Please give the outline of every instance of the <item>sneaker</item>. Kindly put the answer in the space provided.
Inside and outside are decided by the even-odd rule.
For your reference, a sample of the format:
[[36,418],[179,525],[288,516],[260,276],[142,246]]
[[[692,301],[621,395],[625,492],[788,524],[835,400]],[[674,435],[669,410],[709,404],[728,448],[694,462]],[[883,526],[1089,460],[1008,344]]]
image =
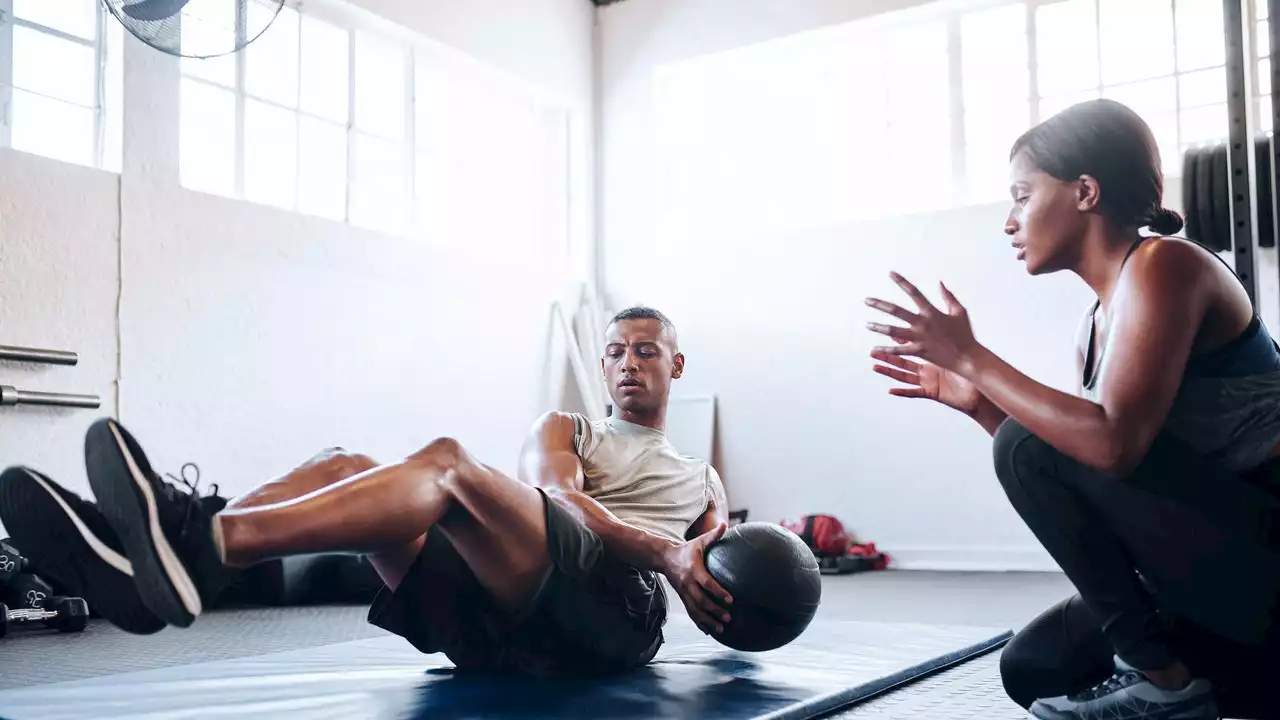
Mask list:
[[216,505],[202,501],[192,482],[168,483],[154,472],[139,444],[119,423],[104,418],[91,425],[85,440],[86,464],[90,483],[103,513],[119,535],[134,568],[134,579],[144,603],[167,624],[188,628],[229,582],[233,571],[223,565],[213,539],[213,521]]
[[1166,690],[1151,683],[1143,674],[1116,656],[1116,671],[1109,680],[1080,693],[1035,701],[1030,708],[1030,718],[1045,720],[1218,720],[1219,714],[1210,683],[1203,679],[1195,679],[1179,691]]
[[67,595],[84,598],[94,613],[131,634],[152,634],[164,628],[165,624],[142,602],[134,582],[132,565],[123,554],[119,538],[96,506],[62,487],[41,473],[25,467],[13,467],[0,474],[0,519],[37,574],[49,580]]

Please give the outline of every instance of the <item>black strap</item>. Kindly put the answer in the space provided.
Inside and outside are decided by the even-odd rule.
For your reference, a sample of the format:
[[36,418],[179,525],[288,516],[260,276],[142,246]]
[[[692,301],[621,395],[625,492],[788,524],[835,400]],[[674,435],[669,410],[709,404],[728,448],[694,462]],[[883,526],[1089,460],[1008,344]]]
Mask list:
[[814,529],[816,518],[814,515],[807,515],[805,519],[804,527],[800,536],[803,541],[811,548],[815,548],[814,539]]

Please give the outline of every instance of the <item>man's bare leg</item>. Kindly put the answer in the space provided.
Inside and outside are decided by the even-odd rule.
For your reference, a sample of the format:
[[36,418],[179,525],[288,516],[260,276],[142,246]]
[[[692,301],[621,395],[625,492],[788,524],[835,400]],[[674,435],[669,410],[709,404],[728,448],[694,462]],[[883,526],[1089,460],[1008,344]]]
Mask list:
[[[224,509],[231,510],[264,506],[295,499],[338,482],[377,468],[379,464],[367,455],[351,453],[341,448],[328,448],[283,476],[271,480],[232,500]],[[415,561],[425,541],[425,534],[405,544],[366,555],[384,583],[393,590],[397,588]]]
[[[214,520],[226,565],[240,567],[278,557],[319,552],[365,552],[379,558],[397,585],[421,546],[426,530],[437,524],[500,607],[513,611],[524,607],[550,564],[547,550],[545,512],[541,494],[532,487],[506,477],[474,460],[456,441],[442,439],[400,462],[375,468],[279,502],[224,510]],[[295,487],[308,488],[307,481],[295,481]]]
[[296,498],[345,479],[376,468],[378,464],[368,456],[349,452],[342,448],[325,449],[281,477],[274,478],[233,499],[227,504],[226,509],[238,509],[272,504]]

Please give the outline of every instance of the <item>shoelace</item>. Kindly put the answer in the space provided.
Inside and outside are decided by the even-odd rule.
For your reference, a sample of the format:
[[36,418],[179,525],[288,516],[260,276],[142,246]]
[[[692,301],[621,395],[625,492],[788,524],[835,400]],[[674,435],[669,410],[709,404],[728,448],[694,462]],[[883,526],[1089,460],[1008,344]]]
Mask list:
[[[178,477],[168,472],[166,476],[174,483],[165,486],[176,493],[184,496],[183,521],[179,531],[180,535],[185,536],[189,524],[202,497],[199,492],[200,472],[198,465],[188,461],[181,468]],[[216,496],[219,486],[215,483],[210,486],[212,495]],[[176,487],[179,482],[188,489],[184,494]],[[194,479],[188,479],[187,475],[189,468],[194,474]]]
[[1128,670],[1121,672],[1116,672],[1107,680],[1089,689],[1082,692],[1073,699],[1078,701],[1089,700],[1111,694],[1119,690],[1139,682],[1146,678],[1140,673],[1132,670]]

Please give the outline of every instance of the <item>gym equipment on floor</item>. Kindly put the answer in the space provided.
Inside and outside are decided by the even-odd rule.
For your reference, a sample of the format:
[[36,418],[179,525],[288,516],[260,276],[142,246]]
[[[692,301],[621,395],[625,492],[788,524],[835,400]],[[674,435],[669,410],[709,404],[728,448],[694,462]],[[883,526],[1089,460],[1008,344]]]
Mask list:
[[82,632],[88,627],[89,611],[86,601],[81,598],[55,597],[48,601],[45,608],[27,608],[10,610],[6,605],[0,603],[0,637],[6,636],[13,625],[39,622],[62,633]]

